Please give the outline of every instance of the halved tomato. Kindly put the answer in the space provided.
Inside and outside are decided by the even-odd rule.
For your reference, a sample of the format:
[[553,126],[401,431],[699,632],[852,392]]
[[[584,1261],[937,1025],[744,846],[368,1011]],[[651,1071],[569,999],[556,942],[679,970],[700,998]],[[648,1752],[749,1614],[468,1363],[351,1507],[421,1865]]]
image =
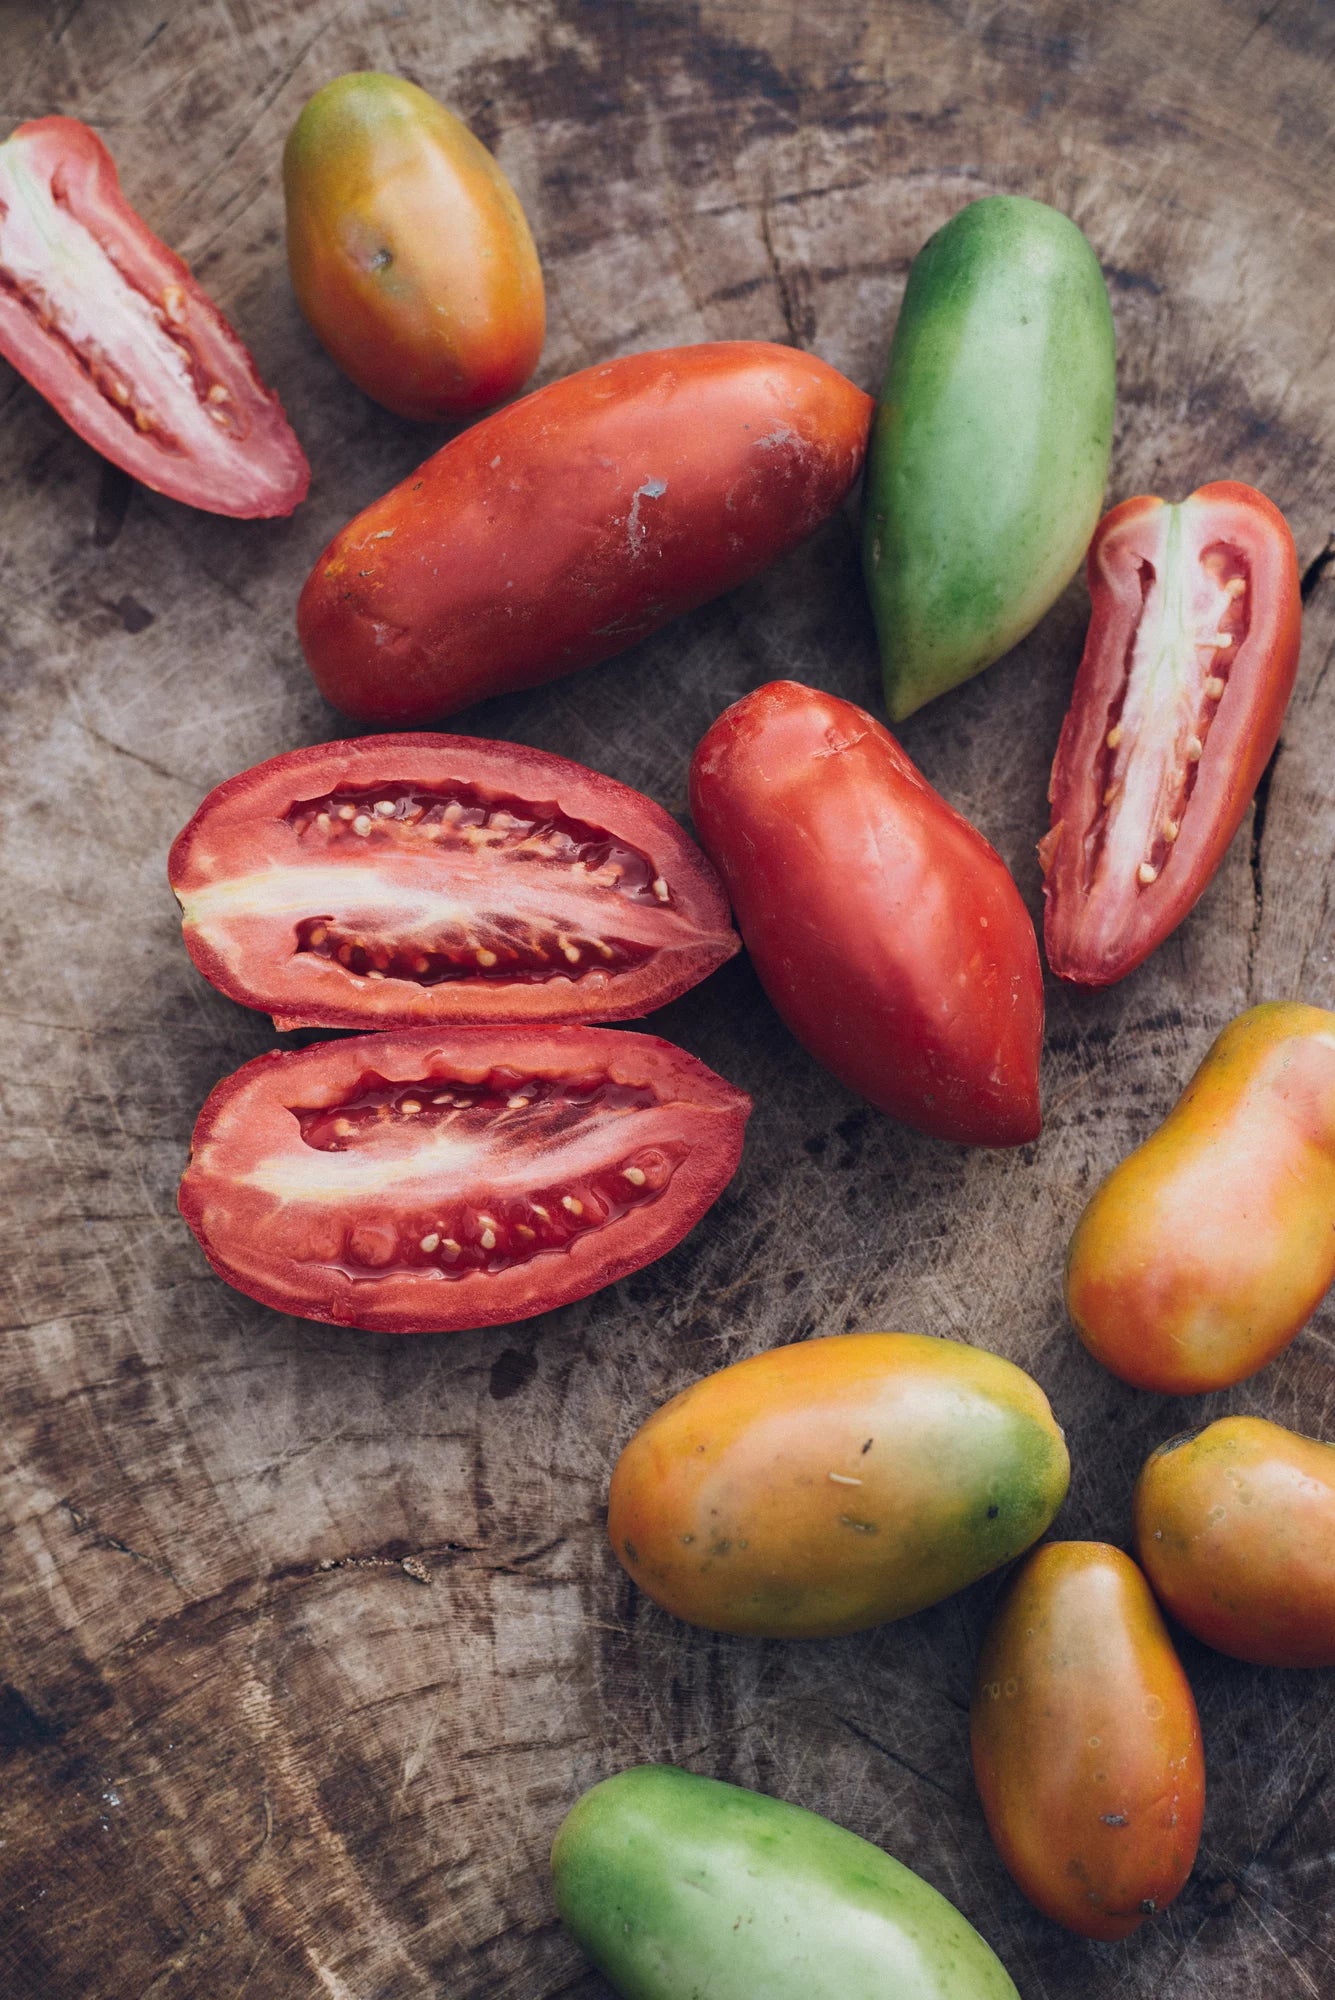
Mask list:
[[1123,502],[1101,521],[1087,556],[1092,620],[1050,779],[1052,823],[1038,850],[1045,875],[1045,943],[1055,974],[1080,986],[1103,987],[1132,972],[1187,915],[1210,881],[1244,815],[1274,747],[1297,672],[1301,622],[1300,583],[1294,542],[1283,516],[1263,494],[1226,480],[1202,487],[1178,506],[1144,496]]
[[365,1036],[263,1055],[217,1085],[201,1111],[178,1202],[212,1265],[230,1285],[280,1310],[317,1320],[391,1332],[448,1331],[522,1319],[594,1292],[667,1252],[700,1219],[737,1169],[750,1100],[694,1058],[658,1038],[635,1032],[589,1028],[471,1028]]
[[0,351],[90,445],[154,490],[209,511],[244,518],[290,514],[309,488],[309,466],[276,396],[263,383],[245,346],[181,259],[156,238],[122,196],[114,160],[95,132],[77,120],[53,115],[20,125],[0,148]]
[[389,1027],[429,1022],[607,1020],[641,1016],[686,991],[739,949],[722,889],[704,856],[663,809],[639,792],[571,761],[527,746],[445,735],[401,734],[326,744],[278,756],[224,783],[210,794],[171,848],[168,877],[181,904],[185,942],[200,971],[233,999],[272,1012],[276,1026]]

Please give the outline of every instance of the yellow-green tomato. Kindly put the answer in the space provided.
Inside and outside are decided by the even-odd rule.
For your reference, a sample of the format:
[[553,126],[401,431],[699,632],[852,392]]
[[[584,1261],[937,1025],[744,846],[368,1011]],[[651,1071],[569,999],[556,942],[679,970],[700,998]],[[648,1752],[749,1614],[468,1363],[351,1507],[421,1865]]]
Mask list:
[[636,1583],[662,1607],[692,1624],[738,1634],[795,1638],[845,1634],[909,1615],[957,1591],[1018,1555],[1045,1531],[1066,1494],[1070,1467],[1064,1439],[1039,1385],[1008,1360],[962,1343],[901,1332],[833,1336],[762,1353],[702,1379],[659,1409],[630,1440],[613,1472],[608,1531],[614,1551]]
[[1016,1989],[997,1957],[957,1909],[914,1872],[855,1834],[795,1805],[670,1767],[646,1765],[606,1779],[577,1802],[558,1831],[551,1856],[557,1908],[577,1941],[625,2000],[925,2000],[1018,2000]]
[[1067,1255],[1066,1293],[1069,1312],[1084,1344],[1111,1372],[1140,1388],[1181,1395],[1229,1386],[1257,1371],[1293,1339],[1335,1279],[1335,1012],[1284,1001],[1255,1007],[1238,1017],[1218,1038],[1165,1123],[1118,1166],[1093,1196],[1076,1226]]
[[485,409],[520,388],[537,365],[545,330],[544,290],[536,249],[519,201],[495,159],[456,116],[420,88],[396,76],[370,72],[345,75],[326,85],[308,102],[289,135],[284,155],[288,250],[293,285],[303,312],[330,356],[363,391],[397,414],[430,421]]
[[1134,1493],[1136,1551],[1159,1601],[1189,1630],[1212,1647],[1248,1662],[1286,1667],[1335,1666],[1335,1447],[1259,1418],[1235,1415],[1161,1445],[1145,1463]]

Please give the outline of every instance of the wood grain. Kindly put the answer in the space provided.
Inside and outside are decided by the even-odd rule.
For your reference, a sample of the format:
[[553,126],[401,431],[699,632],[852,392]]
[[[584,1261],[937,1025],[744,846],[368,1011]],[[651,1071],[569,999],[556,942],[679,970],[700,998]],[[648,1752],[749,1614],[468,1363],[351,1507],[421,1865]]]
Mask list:
[[[795,1798],[882,1842],[954,1898],[1003,1954],[1026,2000],[1273,2000],[1335,1994],[1333,1676],[1253,1670],[1185,1646],[1206,1732],[1211,1791],[1200,1864],[1177,1907],[1122,1947],[1085,1946],[1026,1908],[989,1847],[968,1775],[965,1698],[993,1584],[862,1639],[804,1646],[722,1641],[675,1625],[634,1594],[603,1548],[605,1480],[619,1446],[659,1399],[710,1367],[781,1340],[857,1327],[910,1327],[982,1341],[1037,1372],[1069,1433],[1076,1473],[1061,1532],[1125,1537],[1133,1473],[1154,1441],[1230,1407],[1328,1431],[1333,1383],[1330,1311],[1253,1384],[1188,1404],[1131,1393],[1096,1368],[1065,1325],[1058,1282],[1064,1242],[1090,1184],[1156,1123],[1218,1028],[1249,1000],[1293,995],[1334,1005],[1335,678],[1332,74],[1335,16],[1314,0],[1121,0],[1123,4],[722,0],[201,0],[9,5],[0,8],[8,120],[61,110],[93,121],[115,151],[129,195],[235,317],[311,452],[312,499],[289,524],[230,524],[172,505],[103,466],[15,376],[0,383],[4,782],[0,792],[3,1222],[0,1987],[20,2000],[401,2000],[604,1995],[552,1917],[544,1857],[554,1826],[583,1786],[633,1760],[667,1758]],[[552,305],[543,379],[633,347],[744,334],[797,341],[874,387],[910,259],[929,231],[976,194],[1024,191],[1069,209],[1105,261],[1122,349],[1113,497],[1234,476],[1259,484],[1289,513],[1310,584],[1303,673],[1253,814],[1200,908],[1141,973],[1097,999],[1051,991],[1042,1141],[1007,1157],[920,1141],[859,1105],[790,1044],[739,961],[654,1023],[757,1097],[746,1161],[733,1187],[687,1242],[650,1271],[536,1324],[448,1339],[392,1340],[280,1319],[215,1281],[174,1212],[174,1191],[196,1110],[213,1081],[273,1041],[267,1025],[211,992],[185,959],[163,870],[168,843],[210,785],[261,757],[341,732],[300,663],[292,607],[310,560],[343,519],[413,465],[440,435],[385,416],[341,379],[299,319],[285,277],[278,162],[285,131],[317,85],[353,66],[399,70],[445,99],[496,149],[536,228]],[[462,726],[580,757],[683,811],[689,748],[728,700],[778,673],[876,702],[876,667],[850,512],[779,570],[594,671],[470,713]],[[1012,658],[904,726],[905,747],[1003,851],[1034,909],[1047,768],[1079,652],[1085,601],[1077,586]]]

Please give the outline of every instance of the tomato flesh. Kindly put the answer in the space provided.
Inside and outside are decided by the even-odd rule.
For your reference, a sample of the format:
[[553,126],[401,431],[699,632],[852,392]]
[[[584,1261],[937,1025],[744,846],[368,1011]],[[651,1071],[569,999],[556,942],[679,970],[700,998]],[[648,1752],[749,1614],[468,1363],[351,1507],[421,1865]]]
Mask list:
[[650,1036],[589,1028],[467,1028],[371,1036],[262,1057],[217,1086],[200,1115],[179,1204],[210,1260],[227,1282],[269,1304],[307,1317],[390,1331],[451,1330],[529,1316],[598,1289],[671,1248],[706,1210],[736,1169],[749,1100],[693,1058]]
[[310,469],[276,399],[260,380],[245,347],[182,261],[155,238],[122,197],[114,163],[97,135],[76,120],[54,117],[22,124],[0,148],[0,350],[93,447],[156,490],[211,511],[246,517],[288,514],[306,494]]
[[1091,629],[1051,775],[1052,826],[1039,849],[1045,874],[1046,942],[1053,971],[1077,984],[1103,986],[1132,971],[1183,918],[1212,878],[1273,749],[1298,666],[1300,585],[1292,539],[1280,513],[1250,488],[1223,482],[1202,489],[1178,506],[1143,497],[1123,503],[1102,522],[1090,550]]
[[723,895],[706,861],[666,813],[638,793],[558,757],[519,746],[426,735],[377,738],[287,754],[234,779],[211,794],[173,848],[168,871],[183,911],[186,943],[201,970],[237,1000],[270,1009],[279,1025],[377,1026],[426,1019],[611,1019],[643,1014],[693,984],[738,949]]

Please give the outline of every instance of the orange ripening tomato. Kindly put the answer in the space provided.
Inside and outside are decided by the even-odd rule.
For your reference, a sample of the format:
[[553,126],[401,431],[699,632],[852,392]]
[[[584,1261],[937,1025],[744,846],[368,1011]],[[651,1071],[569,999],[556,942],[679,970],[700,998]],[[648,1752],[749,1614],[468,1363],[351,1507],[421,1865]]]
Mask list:
[[520,202],[494,158],[457,117],[418,86],[392,75],[368,72],[345,75],[326,85],[308,102],[289,135],[283,161],[289,264],[301,310],[328,353],[359,388],[398,415],[434,421],[483,410],[519,389],[537,366],[545,331],[544,291],[538,256]]
[[610,1482],[608,1533],[613,1550],[636,1583],[662,1607],[693,1625],[740,1634],[803,1639],[848,1633],[915,1613],[1012,1560],[1045,1531],[1067,1494],[1069,1460],[1063,1436],[1038,1383],[1004,1357],[958,1342],[902,1332],[833,1336],[762,1352],[696,1382],[656,1411],[626,1445]]
[[1088,552],[1091,624],[1050,780],[1051,828],[1038,848],[1045,878],[1045,943],[1053,973],[1076,984],[1102,988],[1132,972],[1186,916],[1210,882],[1244,815],[1274,747],[1298,669],[1301,619],[1300,578],[1292,535],[1282,514],[1264,495],[1236,481],[1203,486],[1178,506],[1147,495],[1126,500],[1101,521]]
[[1190,1874],[1199,1842],[1204,1809],[1204,1761],[1195,1701],[1148,1585],[1131,1558],[1105,1543],[1070,1542],[1046,1544],[1025,1561],[1003,1599],[983,1644],[971,1706],[971,1745],[975,1776],[990,1834],[1021,1891],[1047,1916],[1080,1935],[1104,1941],[1119,1940],[1176,1897]]
[[1335,1666],[1335,1447],[1259,1418],[1235,1415],[1166,1442],[1148,1458],[1135,1488],[1134,1515],[1137,1554],[1161,1603],[1187,1629],[1215,1649],[1252,1663],[1285,1667]]
[[1298,1003],[1261,1004],[1236,1018],[1212,1046],[1182,1097],[1159,1129],[1119,1165],[1095,1193],[1076,1226],[1067,1257],[1066,1300],[1075,1328],[1092,1355],[1122,1379],[1140,1388],[1181,1395],[1230,1386],[1262,1368],[1295,1337],[1335,1278],[1335,1013]]
[[298,602],[298,633],[320,691],[336,708],[373,723],[420,724],[486,697],[542,684],[623,650],[682,613],[741,583],[811,534],[840,505],[862,468],[873,401],[826,363],[797,350],[758,341],[695,345],[622,357],[552,383],[467,429],[344,528],[320,555]]

